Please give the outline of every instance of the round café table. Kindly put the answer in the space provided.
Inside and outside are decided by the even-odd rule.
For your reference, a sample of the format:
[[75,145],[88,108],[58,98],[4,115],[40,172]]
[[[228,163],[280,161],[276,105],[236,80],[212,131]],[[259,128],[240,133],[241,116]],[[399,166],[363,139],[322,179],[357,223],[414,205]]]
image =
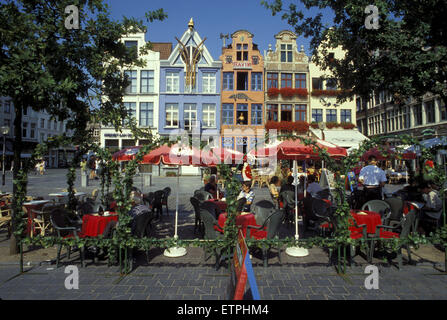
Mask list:
[[[358,226],[359,225],[366,224],[367,233],[370,234],[375,234],[377,225],[381,225],[382,223],[380,214],[376,212],[361,210],[351,210],[351,214],[352,216],[355,220]],[[357,230],[358,231],[361,231],[361,228],[357,228],[360,230],[358,230],[354,227],[350,227]],[[365,214],[361,214],[360,212],[367,213]]]

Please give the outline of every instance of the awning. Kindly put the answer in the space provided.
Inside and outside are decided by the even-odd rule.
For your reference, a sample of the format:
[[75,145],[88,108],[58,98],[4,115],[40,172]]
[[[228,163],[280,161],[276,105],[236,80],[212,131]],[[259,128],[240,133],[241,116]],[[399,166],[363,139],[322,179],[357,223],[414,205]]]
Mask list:
[[[358,148],[362,141],[369,139],[356,129],[335,129],[329,130],[331,129],[323,130],[324,134],[324,140],[334,144],[341,147],[348,148]],[[322,139],[322,132],[318,129],[310,128],[311,132],[315,135],[320,139]]]

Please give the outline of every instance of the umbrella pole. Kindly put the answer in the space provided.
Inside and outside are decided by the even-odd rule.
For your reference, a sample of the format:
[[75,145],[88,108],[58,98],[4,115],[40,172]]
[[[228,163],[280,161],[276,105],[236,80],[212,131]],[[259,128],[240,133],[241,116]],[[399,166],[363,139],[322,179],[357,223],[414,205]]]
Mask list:
[[[174,239],[177,240],[178,238],[178,233],[177,235],[178,227],[178,217],[179,197],[179,184],[180,166],[178,166],[177,175],[177,182],[176,203],[175,224],[174,235]],[[164,256],[169,257],[180,257],[186,255],[187,252],[185,248],[181,247],[174,247],[170,248],[167,248],[164,252]]]
[[[297,165],[296,160],[294,160],[293,165],[293,172],[295,180],[295,240],[299,240],[298,219],[298,199],[297,192],[298,184]],[[309,255],[309,253],[307,249],[296,246],[297,247],[291,247],[287,248],[285,252],[290,256],[297,257],[303,257]]]

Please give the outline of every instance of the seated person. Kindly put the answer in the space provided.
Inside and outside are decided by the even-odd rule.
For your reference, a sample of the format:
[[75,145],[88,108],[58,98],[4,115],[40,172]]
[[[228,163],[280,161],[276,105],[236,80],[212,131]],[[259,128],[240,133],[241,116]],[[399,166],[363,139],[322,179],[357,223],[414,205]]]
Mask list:
[[322,190],[321,186],[317,183],[315,181],[315,177],[314,175],[310,175],[308,178],[308,186],[306,190],[313,198],[316,198],[318,192],[322,191]]
[[[207,184],[206,183],[204,191],[208,192],[212,195],[214,199],[217,199],[217,195],[218,187],[216,181],[216,177],[213,175],[212,175],[209,180]],[[219,191],[220,193],[220,190]]]
[[280,181],[278,177],[277,176],[273,176],[275,177],[272,177],[271,182],[270,180],[269,190],[272,196],[275,200],[278,200],[279,195],[278,188],[280,185]]
[[291,191],[295,191],[295,186],[293,186],[294,178],[293,176],[288,176],[287,179],[287,183],[282,186],[279,193],[283,193],[281,192],[286,191],[288,190]]
[[423,193],[422,197],[423,197],[425,201],[425,205],[422,209],[423,216],[421,218],[423,219],[427,217],[431,219],[437,220],[441,217],[442,211],[442,200],[440,199],[438,191],[434,190],[432,186],[428,183],[423,183],[421,186],[421,192]]
[[255,196],[254,192],[251,189],[251,181],[244,181],[242,184],[242,190],[237,198],[237,200],[244,198],[246,199],[246,203],[242,211],[245,212],[250,212],[250,208]]

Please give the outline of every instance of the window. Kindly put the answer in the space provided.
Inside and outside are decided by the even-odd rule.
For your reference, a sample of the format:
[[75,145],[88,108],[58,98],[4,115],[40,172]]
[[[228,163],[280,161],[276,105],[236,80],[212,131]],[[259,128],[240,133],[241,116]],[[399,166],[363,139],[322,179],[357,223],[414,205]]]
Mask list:
[[124,43],[127,50],[128,50],[129,54],[133,54],[131,55],[135,58],[139,57],[138,56],[138,41],[125,41]]
[[184,126],[185,130],[192,130],[195,125],[195,123],[197,119],[197,111],[196,104],[184,104]]
[[248,90],[248,72],[237,72],[237,90],[245,91]]
[[28,122],[23,122],[22,131],[22,137],[26,138],[27,136],[27,132]]
[[171,93],[178,93],[179,91],[179,73],[177,72],[166,72],[166,92]]
[[63,122],[60,122],[60,129],[59,129],[62,133],[63,129],[63,124],[64,126]]
[[222,137],[222,148],[226,148],[232,150],[234,149],[234,138],[232,137]]
[[238,125],[248,125],[248,104],[237,104],[237,118],[236,120]]
[[443,101],[439,100],[438,99],[438,103],[440,110],[440,114],[441,120],[447,120],[447,109],[446,105],[444,105]]
[[125,107],[128,111],[128,116],[132,118],[136,118],[136,102],[124,102],[124,105]]
[[286,73],[282,73],[281,76],[281,88],[292,88],[292,74]]
[[41,128],[45,128],[45,119],[42,118],[40,121],[40,126]]
[[337,122],[337,110],[333,110],[334,109],[330,110],[326,110],[326,122]]
[[322,122],[323,120],[323,109],[312,109],[312,122]]
[[140,109],[139,126],[144,127],[153,127],[153,116],[154,118],[153,111],[153,102],[141,102],[140,105]]
[[224,72],[223,75],[223,90],[226,91],[232,91],[233,89],[234,73],[230,72]]
[[4,113],[8,113],[8,114],[10,113],[11,101],[7,100],[5,100],[4,103]]
[[270,121],[278,121],[278,105],[276,104],[270,104],[268,105],[267,106],[267,120]]
[[124,41],[126,48],[130,48],[134,47],[138,45],[138,41],[126,41],[125,42]]
[[295,121],[306,121],[306,114],[307,106],[304,104],[298,104],[296,105],[295,106]]
[[434,123],[435,121],[435,109],[434,100],[432,100],[425,103],[426,121],[426,123]]
[[40,135],[40,141],[41,143],[45,141],[45,135],[46,134],[42,133]]
[[297,73],[299,74],[295,74],[295,88],[301,88],[305,89],[306,87],[306,74],[302,73]]
[[247,153],[247,137],[236,137],[236,150],[245,154]]
[[154,91],[154,71],[150,70],[142,70],[141,73],[141,93],[153,93]]
[[202,107],[202,117],[203,127],[208,128],[212,128],[216,127],[216,123],[215,119],[216,117],[216,109],[215,104],[203,104]]
[[178,110],[178,104],[166,104],[166,127],[178,127],[178,121],[179,117]]
[[341,122],[343,123],[345,122],[350,123],[352,119],[351,116],[351,110],[349,109],[342,109],[341,112],[340,117],[341,115]]
[[327,79],[326,82],[326,89],[329,90],[337,90],[337,84],[335,79]]
[[422,109],[421,105],[417,105],[413,107],[414,117],[415,121],[415,125],[422,125]]
[[292,45],[290,44],[281,44],[281,62],[292,62]]
[[130,81],[130,83],[129,85],[126,89],[126,93],[137,93],[137,71],[131,70],[129,71],[125,71],[125,75],[128,77],[128,81]]
[[252,64],[254,65],[258,65],[259,63],[259,57],[257,56],[252,56]]
[[254,125],[262,125],[262,104],[252,104],[251,107],[251,115],[252,113],[251,120],[251,124]]
[[254,72],[252,73],[251,86],[251,90],[254,91],[262,91],[262,73]]
[[315,90],[322,90],[322,80],[319,78],[312,78],[312,89]]
[[286,104],[288,105],[283,104],[282,106],[281,104],[281,121],[292,121],[292,105]]
[[33,138],[34,140],[35,136],[36,123],[31,123],[30,132],[30,138]]
[[248,61],[248,44],[237,44],[237,49],[236,60],[239,61]]
[[278,73],[267,73],[267,89],[274,88],[278,88]]
[[234,123],[234,105],[232,104],[223,104],[222,107],[222,124],[227,125],[233,125]]
[[216,81],[215,74],[213,73],[204,73],[203,76],[203,93],[215,93],[216,91]]

